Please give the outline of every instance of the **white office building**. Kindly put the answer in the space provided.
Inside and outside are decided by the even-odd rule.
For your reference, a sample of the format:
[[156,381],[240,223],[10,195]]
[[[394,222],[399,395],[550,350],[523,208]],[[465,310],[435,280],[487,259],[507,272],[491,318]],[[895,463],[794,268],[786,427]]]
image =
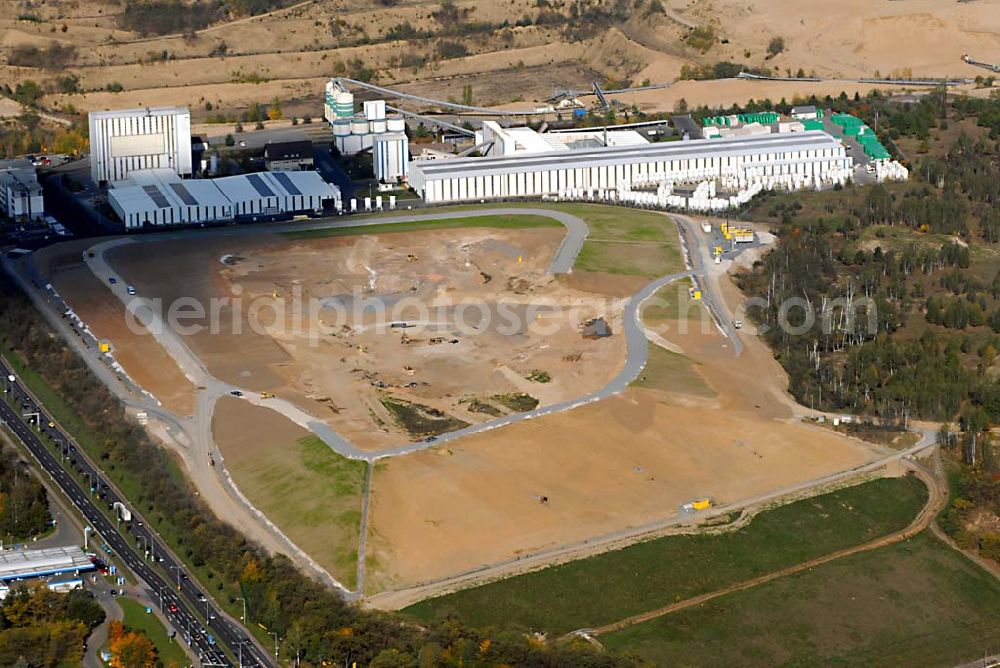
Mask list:
[[[717,180],[736,191],[757,191],[761,188],[805,188],[842,183],[849,177],[852,163],[840,141],[823,132],[813,131],[708,140],[613,146],[572,150],[516,153],[499,157],[459,158],[430,161],[415,161],[410,165],[409,184],[429,203],[459,202],[486,199],[529,197],[584,197],[598,199],[624,199],[624,195],[638,188],[660,188],[648,204],[653,205],[672,194],[678,184],[696,184]],[[672,207],[678,201],[676,197],[668,202]]]
[[341,209],[340,191],[336,186],[326,183],[317,172],[271,172],[207,179],[182,180],[170,170],[152,170],[136,173],[127,181],[108,190],[108,201],[128,230],[149,226],[208,223],[238,220],[272,219],[299,214],[320,214],[331,201],[335,209]]
[[44,201],[42,188],[38,182],[34,165],[27,159],[21,159],[0,161],[0,210],[6,217],[18,222],[27,222],[41,219],[44,215]]
[[116,183],[127,180],[133,172],[154,169],[167,169],[182,177],[190,177],[192,173],[191,130],[190,112],[187,108],[169,107],[89,112],[91,176],[95,183]]

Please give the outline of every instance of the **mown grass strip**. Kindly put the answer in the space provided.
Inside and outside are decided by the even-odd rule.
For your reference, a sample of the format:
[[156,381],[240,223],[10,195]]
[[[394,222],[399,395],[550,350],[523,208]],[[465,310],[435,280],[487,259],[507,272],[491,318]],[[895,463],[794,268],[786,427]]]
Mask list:
[[1000,583],[925,531],[913,539],[869,552],[855,554],[822,566],[599,637],[608,650],[638,656],[653,665],[774,666],[778,665],[815,666],[946,666],[964,663],[996,651],[1000,644]]

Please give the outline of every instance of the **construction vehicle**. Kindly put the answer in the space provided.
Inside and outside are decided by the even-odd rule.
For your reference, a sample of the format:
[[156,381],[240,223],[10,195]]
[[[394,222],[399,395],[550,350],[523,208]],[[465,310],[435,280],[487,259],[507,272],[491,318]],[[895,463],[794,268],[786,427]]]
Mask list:
[[686,512],[693,512],[707,509],[713,506],[711,499],[707,498],[702,498],[683,504],[682,509]]
[[99,349],[101,353],[107,353],[111,352],[111,346],[110,342],[106,341],[99,341]]
[[407,262],[415,262],[419,260],[418,256],[414,254],[409,254],[406,256]]
[[262,391],[261,393],[260,391],[260,398],[263,400],[269,399],[274,397],[275,395],[272,393],[266,391]]

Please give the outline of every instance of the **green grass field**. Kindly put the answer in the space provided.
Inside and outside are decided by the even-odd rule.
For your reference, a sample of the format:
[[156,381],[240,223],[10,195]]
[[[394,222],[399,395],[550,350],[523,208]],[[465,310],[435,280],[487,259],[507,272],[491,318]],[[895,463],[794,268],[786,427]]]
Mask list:
[[1000,582],[926,532],[910,540],[874,551],[854,555],[807,571],[600,637],[609,651],[636,655],[658,666],[951,666],[1000,651]]
[[748,526],[736,531],[714,535],[685,535],[664,537],[614,551],[417,603],[404,611],[422,620],[456,611],[467,623],[477,626],[502,625],[508,622],[560,634],[579,628],[598,626],[732,584],[881,536],[907,526],[925,502],[928,492],[919,480],[908,477],[880,479],[783,506],[760,514]]
[[645,388],[709,398],[717,396],[697,371],[694,363],[690,358],[664,349],[650,342],[648,349],[648,361],[640,376],[632,383],[633,387]]
[[591,204],[557,204],[545,206],[578,216],[588,224],[590,233],[574,266],[575,270],[639,276],[653,278],[683,270],[683,261],[677,229],[673,221],[662,213]]
[[652,327],[679,320],[698,321],[704,319],[710,326],[714,327],[710,315],[702,302],[691,298],[689,290],[695,285],[691,278],[683,278],[662,287],[651,295],[649,299],[644,303],[641,314],[643,321],[647,326]]
[[366,470],[366,462],[350,460],[339,456],[318,438],[309,436],[291,444],[271,444],[275,447],[255,449],[251,457],[227,457],[227,465],[242,492],[272,521],[298,545],[346,586],[353,587],[356,582],[356,566],[361,514],[361,502]]
[[494,216],[484,215],[450,220],[446,219],[421,222],[391,224],[363,225],[335,228],[322,228],[283,232],[279,233],[284,237],[295,240],[345,236],[364,234],[380,234],[432,230],[443,230],[479,227],[502,229],[521,229],[543,227],[562,227],[561,223],[550,218],[532,215]]
[[172,640],[168,638],[167,631],[160,619],[154,615],[146,613],[144,605],[132,599],[124,598],[116,599],[124,612],[123,624],[128,628],[144,632],[149,638],[157,649],[159,659],[164,666],[185,666],[190,663],[183,649],[178,645],[177,639]]

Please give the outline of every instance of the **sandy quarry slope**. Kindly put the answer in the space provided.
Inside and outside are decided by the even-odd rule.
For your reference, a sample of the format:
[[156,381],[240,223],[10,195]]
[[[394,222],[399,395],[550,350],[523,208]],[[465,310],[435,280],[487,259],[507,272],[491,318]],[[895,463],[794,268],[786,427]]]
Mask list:
[[[748,0],[666,0],[664,13],[641,1],[627,18],[598,25],[582,34],[573,23],[536,22],[545,8],[527,0],[457,1],[468,23],[483,22],[509,26],[484,33],[456,33],[434,18],[437,2],[406,2],[388,8],[354,0],[306,2],[268,15],[214,25],[193,35],[143,36],[120,29],[116,17],[122,6],[95,2],[56,0],[37,6],[23,2],[0,18],[0,55],[9,56],[17,46],[75,45],[78,55],[69,68],[0,67],[0,76],[12,85],[31,78],[51,92],[42,99],[45,106],[80,110],[163,104],[188,104],[198,117],[209,117],[280,98],[286,115],[320,115],[322,82],[334,74],[356,75],[363,69],[371,70],[376,81],[444,99],[461,99],[465,85],[472,85],[475,102],[482,104],[520,103],[523,109],[563,88],[586,90],[592,82],[668,82],[676,80],[684,65],[709,65],[722,61],[841,79],[875,76],[974,76],[988,73],[959,61],[965,52],[987,62],[1000,62],[1000,14],[994,1],[958,2],[951,0],[847,0],[837,3]],[[728,104],[754,98],[865,91],[850,82],[818,86],[802,84],[767,92],[727,81],[714,81],[681,91],[662,90],[624,100],[650,110],[671,110],[682,96],[688,104]],[[717,39],[704,51],[686,42],[690,24],[713,29]],[[467,54],[447,58],[440,54],[440,40],[461,43]],[[400,25],[435,35],[429,39],[395,39]],[[59,78],[68,74],[78,77],[80,92],[61,94]],[[766,47],[773,37],[784,38],[785,51],[770,58]],[[107,86],[122,86],[122,92],[107,92]]]

